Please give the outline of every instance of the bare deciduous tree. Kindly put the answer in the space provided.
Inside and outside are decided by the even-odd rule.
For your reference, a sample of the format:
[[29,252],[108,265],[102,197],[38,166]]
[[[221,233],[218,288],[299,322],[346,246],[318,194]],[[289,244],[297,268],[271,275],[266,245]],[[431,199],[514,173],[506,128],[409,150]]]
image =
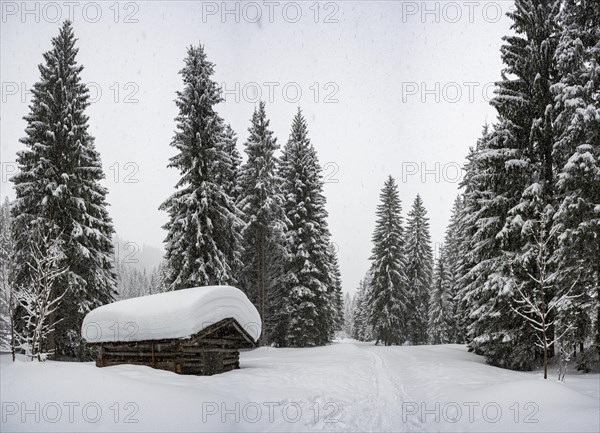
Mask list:
[[24,312],[22,318],[24,325],[18,336],[20,348],[24,350],[27,357],[32,360],[44,361],[48,355],[52,354],[52,350],[46,350],[45,343],[59,321],[53,321],[53,315],[67,291],[57,294],[53,283],[69,269],[65,267],[59,267],[62,256],[57,240],[52,238],[47,234],[38,234],[31,245],[32,260],[28,264],[32,271],[32,279],[28,285],[21,287],[15,291],[16,297]]
[[517,306],[510,308],[527,321],[536,334],[537,341],[535,345],[543,350],[544,366],[544,379],[547,379],[548,361],[548,355],[549,349],[574,327],[573,322],[561,320],[562,329],[557,329],[557,312],[566,304],[579,295],[570,295],[577,281],[567,289],[553,284],[560,269],[553,272],[549,269],[549,259],[550,255],[549,246],[553,236],[547,232],[545,218],[542,216],[542,221],[538,224],[538,228],[530,233],[533,238],[533,250],[536,254],[535,262],[537,271],[535,276],[527,270],[527,274],[533,285],[532,290],[526,290],[523,284],[516,287],[517,296],[513,299]]
[[14,312],[17,301],[15,295],[15,291],[11,279],[11,275],[13,264],[13,255],[2,247],[0,247],[2,258],[2,262],[0,270],[0,284],[2,292],[0,296],[0,319],[1,323],[0,346],[10,347],[13,361],[14,361],[16,356],[15,351],[16,342],[15,333],[15,323]]

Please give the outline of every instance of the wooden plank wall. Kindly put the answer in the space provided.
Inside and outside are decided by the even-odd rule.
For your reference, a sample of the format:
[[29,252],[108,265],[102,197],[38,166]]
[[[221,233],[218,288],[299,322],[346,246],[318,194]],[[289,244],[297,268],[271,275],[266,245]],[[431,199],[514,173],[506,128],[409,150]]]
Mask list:
[[183,339],[148,340],[133,342],[105,342],[100,344],[100,356],[95,365],[100,367],[123,364],[145,365],[182,374],[210,375],[239,368],[239,348],[253,347],[253,341],[241,331],[239,325],[232,319],[227,319],[205,329],[192,337]]

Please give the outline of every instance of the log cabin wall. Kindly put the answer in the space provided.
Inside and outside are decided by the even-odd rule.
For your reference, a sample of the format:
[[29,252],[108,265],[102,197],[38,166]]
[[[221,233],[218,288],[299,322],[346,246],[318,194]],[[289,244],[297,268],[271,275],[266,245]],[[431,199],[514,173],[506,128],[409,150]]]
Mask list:
[[100,355],[95,364],[99,367],[124,364],[144,365],[181,374],[210,375],[224,372],[239,368],[239,348],[255,347],[251,338],[237,323],[234,319],[226,319],[211,326],[188,338],[175,339],[150,340],[127,342],[108,342],[100,343]]

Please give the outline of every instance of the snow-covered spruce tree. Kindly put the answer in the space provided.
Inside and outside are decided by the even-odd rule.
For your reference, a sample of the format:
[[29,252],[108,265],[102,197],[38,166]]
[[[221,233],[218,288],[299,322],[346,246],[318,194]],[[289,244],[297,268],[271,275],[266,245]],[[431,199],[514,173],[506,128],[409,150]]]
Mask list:
[[237,148],[237,136],[229,124],[225,125],[224,138],[224,153],[229,156],[229,162],[226,158],[222,162],[222,170],[218,170],[222,172],[222,180],[220,181],[227,195],[231,197],[235,204],[237,203],[241,191],[239,183],[239,177],[241,173],[242,158]]
[[462,194],[462,209],[459,221],[461,232],[459,247],[462,258],[460,269],[459,288],[457,304],[459,326],[465,331],[465,341],[470,341],[470,327],[475,320],[471,316],[471,312],[476,310],[476,304],[479,300],[473,282],[477,274],[470,272],[478,263],[478,259],[482,257],[483,253],[482,249],[476,250],[472,249],[477,245],[474,235],[478,232],[477,222],[482,205],[483,191],[481,190],[482,182],[478,173],[481,167],[479,156],[485,149],[487,136],[489,138],[489,126],[485,125],[482,131],[482,137],[478,139],[475,148],[470,148],[463,170],[465,174],[460,186],[464,190]]
[[[564,343],[570,345],[574,350],[577,343],[580,351],[585,353],[577,358],[578,368],[588,370],[598,366],[600,338],[599,334],[600,318],[600,288],[600,268],[598,257],[600,257],[600,149],[598,145],[583,144],[578,147],[559,175],[557,189],[563,200],[555,216],[553,229],[558,236],[558,246],[553,257],[561,267],[562,272],[558,274],[557,285],[565,287],[575,284],[574,294],[578,295],[577,299],[571,303],[569,308],[559,311],[559,320],[575,321],[576,326],[574,331],[566,336]],[[588,342],[592,343],[587,351],[585,347]],[[569,347],[564,351],[570,353]]]
[[[476,155],[477,161],[474,186],[480,190],[473,194],[481,198],[476,205],[477,213],[473,220],[474,228],[470,244],[470,261],[474,264],[465,275],[470,322],[468,330],[469,347],[477,353],[485,356],[490,364],[509,368],[529,370],[535,364],[535,346],[527,324],[511,310],[512,298],[515,294],[513,289],[521,282],[514,279],[523,279],[525,274],[521,272],[515,276],[511,270],[511,264],[521,249],[523,243],[516,216],[509,217],[510,208],[519,204],[525,176],[531,165],[515,158],[519,151],[515,148],[514,135],[506,130],[506,121],[502,121],[498,127],[489,134],[485,148]],[[507,218],[511,226],[505,225]]]
[[597,72],[600,61],[600,31],[599,27],[600,17],[600,5],[596,1],[565,0],[559,18],[563,29],[555,53],[556,68],[560,80],[551,87],[555,99],[554,111],[555,117],[553,125],[556,133],[553,156],[558,171],[562,171],[563,167],[581,144],[597,144],[600,139],[600,131],[598,131],[598,101],[600,89],[600,78]]
[[429,343],[434,344],[443,344],[451,342],[452,334],[452,315],[453,303],[450,297],[451,281],[451,275],[447,266],[447,255],[445,247],[441,247],[439,257],[436,262],[433,279],[433,283],[429,302],[428,323],[428,329]]
[[242,166],[239,181],[240,195],[238,206],[243,215],[244,225],[242,232],[242,267],[238,281],[257,308],[265,325],[260,340],[261,345],[273,340],[272,329],[275,322],[270,316],[276,302],[273,291],[281,279],[282,267],[282,258],[285,254],[285,246],[283,234],[284,221],[283,206],[283,199],[280,189],[280,181],[276,172],[277,160],[275,153],[279,147],[269,125],[265,110],[265,105],[262,100],[252,116],[248,139],[245,144],[245,151],[248,157],[246,163]]
[[460,293],[462,285],[461,279],[463,275],[464,261],[464,253],[462,246],[464,239],[463,227],[461,221],[464,203],[461,196],[457,196],[454,203],[450,221],[446,233],[444,241],[445,267],[448,274],[448,284],[447,301],[449,305],[448,323],[450,328],[450,335],[449,342],[456,343],[464,343],[466,340],[466,330],[464,326],[464,321],[461,319],[462,311],[460,307]]
[[373,247],[370,259],[372,263],[370,270],[372,278],[366,301],[368,314],[368,321],[372,328],[378,342],[382,341],[386,346],[394,344],[402,344],[408,339],[409,331],[406,319],[410,306],[407,290],[407,285],[404,229],[402,225],[401,205],[395,180],[390,175],[385,183],[380,195],[380,203],[377,207],[377,219],[375,229],[372,237]]
[[280,315],[277,326],[286,330],[277,334],[285,336],[277,344],[302,347],[326,344],[333,330],[327,328],[333,321],[329,315],[331,311],[330,304],[329,288],[333,281],[330,258],[330,240],[321,171],[316,152],[309,139],[306,121],[299,109],[293,121],[289,139],[284,147],[280,161],[279,174],[282,180],[282,192],[284,196],[284,208],[287,220],[286,235],[287,256],[285,261],[282,288]]
[[343,316],[344,317],[343,328],[344,336],[351,339],[354,334],[353,328],[354,324],[354,314],[356,302],[356,293],[352,298],[349,293],[346,293],[344,297]]
[[178,153],[171,158],[168,166],[179,170],[182,176],[175,186],[177,191],[162,204],[160,209],[168,212],[169,220],[164,227],[168,232],[165,241],[167,267],[169,271],[167,282],[170,289],[174,290],[198,286],[235,283],[234,273],[239,261],[239,228],[241,223],[233,199],[228,193],[235,162],[231,150],[231,139],[221,118],[215,110],[215,105],[222,101],[217,84],[211,79],[215,66],[208,60],[203,47],[189,46],[184,68],[180,71],[184,86],[183,90],[177,92],[176,104],[179,110],[176,132],[171,143]]
[[331,281],[328,286],[328,290],[327,295],[328,299],[326,305],[328,310],[325,316],[327,321],[324,328],[329,333],[323,337],[330,341],[333,339],[336,331],[341,331],[344,325],[344,303],[343,299],[341,274],[337,254],[337,246],[330,242],[329,249],[329,262],[330,268],[329,273]]
[[[510,135],[502,135],[484,126],[483,134],[469,155],[462,184],[464,188],[464,207],[461,222],[463,229],[463,243],[461,248],[464,257],[461,282],[460,306],[467,331],[467,339],[470,350],[485,356],[491,364],[507,367],[510,360],[510,338],[505,338],[507,331],[515,321],[515,317],[510,316],[511,296],[504,288],[510,269],[509,263],[505,259],[500,240],[496,236],[503,228],[508,209],[507,198],[514,197],[515,191],[510,196],[510,176],[519,174],[518,165],[508,166],[507,162],[510,158],[511,152],[507,147],[510,143]],[[506,197],[500,188],[506,188]]]
[[368,320],[368,306],[367,301],[372,278],[370,272],[360,281],[355,297],[356,298],[355,307],[353,314],[353,326],[352,324],[353,332],[352,337],[360,341],[369,341],[373,339],[373,331]]
[[151,280],[148,276],[145,268],[141,270],[138,269],[121,261],[116,264],[118,287],[118,299],[120,300],[144,296],[155,293],[160,293],[154,291]]
[[68,267],[68,271],[53,282],[53,296],[64,293],[64,299],[49,320],[58,324],[44,345],[58,357],[84,357],[84,348],[80,338],[81,322],[88,311],[114,300],[116,283],[112,262],[113,246],[112,241],[113,227],[107,211],[106,190],[99,182],[104,176],[99,155],[94,146],[94,140],[88,131],[88,118],[85,111],[89,104],[88,88],[81,80],[82,66],[76,63],[77,47],[71,23],[67,20],[62,26],[58,36],[52,39],[52,49],[43,55],[45,62],[38,67],[42,79],[32,86],[32,100],[29,113],[25,118],[27,123],[26,136],[20,140],[27,148],[17,154],[19,173],[13,177],[17,199],[13,207],[16,263],[20,266],[16,269],[15,284],[21,288],[31,283],[33,276],[31,267],[33,258],[31,236],[38,231],[56,239],[61,250],[59,268]]
[[[553,231],[558,237],[558,245],[552,258],[562,269],[556,281],[556,286],[569,287],[575,283],[574,292],[579,296],[558,314],[559,323],[565,320],[575,322],[576,328],[564,338],[561,350],[563,354],[574,353],[579,368],[589,370],[600,363],[600,264],[598,258],[600,254],[600,82],[600,6],[599,2],[566,0],[560,15],[563,30],[556,52],[557,65],[560,81],[552,87],[556,102],[554,127],[556,132],[553,157],[558,171],[556,187],[558,205],[554,220]],[[584,347],[592,340],[593,344],[588,350]]]
[[407,307],[407,338],[413,344],[423,344],[427,343],[428,304],[432,281],[433,263],[433,256],[429,231],[429,221],[421,196],[417,195],[408,216],[405,250],[407,285],[407,298],[409,303]]
[[237,148],[237,143],[238,139],[236,134],[229,124],[225,125],[223,153],[229,157],[225,158],[221,161],[220,167],[221,177],[218,182],[222,185],[227,196],[231,197],[234,207],[234,211],[239,229],[240,233],[232,233],[230,239],[230,243],[234,245],[235,250],[233,254],[235,258],[233,262],[233,270],[234,280],[237,280],[241,272],[243,265],[241,258],[243,251],[243,247],[241,237],[241,229],[244,225],[242,212],[238,206],[241,192],[240,183],[240,179],[242,164],[242,157]]
[[150,279],[150,283],[149,294],[153,294],[162,293],[168,290],[165,282],[167,276],[166,263],[164,260],[161,260],[158,266],[152,270]]

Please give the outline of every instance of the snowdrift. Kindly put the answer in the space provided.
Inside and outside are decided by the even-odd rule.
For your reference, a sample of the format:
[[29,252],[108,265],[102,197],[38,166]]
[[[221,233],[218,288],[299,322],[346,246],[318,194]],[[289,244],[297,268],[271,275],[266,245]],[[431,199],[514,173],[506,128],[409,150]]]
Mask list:
[[189,337],[224,319],[233,318],[256,342],[261,334],[261,318],[255,307],[241,290],[230,286],[206,286],[175,291],[118,301],[95,309],[86,316],[82,325],[82,336],[88,342],[93,343],[123,341],[139,341]]

